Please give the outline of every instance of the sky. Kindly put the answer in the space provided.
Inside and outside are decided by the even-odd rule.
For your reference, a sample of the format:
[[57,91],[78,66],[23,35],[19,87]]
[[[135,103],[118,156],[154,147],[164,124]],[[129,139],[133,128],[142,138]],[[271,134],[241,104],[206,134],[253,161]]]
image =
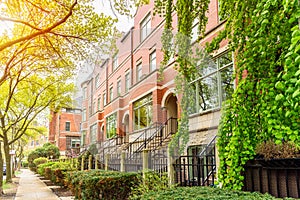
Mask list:
[[[102,12],[105,14],[109,15],[113,17],[115,17],[111,9],[109,2],[109,0],[95,0],[93,4],[97,13],[101,13]],[[128,18],[130,17],[118,15],[118,21],[117,26],[118,30],[125,32],[128,32],[133,25],[133,19]]]

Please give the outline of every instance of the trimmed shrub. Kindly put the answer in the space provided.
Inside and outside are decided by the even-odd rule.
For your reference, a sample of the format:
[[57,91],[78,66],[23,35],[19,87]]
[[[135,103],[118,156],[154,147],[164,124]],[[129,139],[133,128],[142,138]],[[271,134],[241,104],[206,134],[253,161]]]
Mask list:
[[51,169],[49,168],[56,163],[52,162],[46,162],[48,163],[41,164],[39,165],[37,170],[38,174],[41,174],[39,175],[46,177],[44,178],[51,179],[47,177],[46,176],[46,172],[45,174],[46,168],[47,168]]
[[43,164],[39,165],[38,169],[38,173],[43,176],[47,179],[52,181],[53,183],[57,185],[64,186],[65,184],[65,180],[64,182],[66,172],[70,172],[71,171],[76,170],[72,165],[71,163],[67,162],[50,162]]
[[27,168],[28,166],[28,162],[29,161],[25,160],[23,161],[22,162],[22,167]]
[[36,158],[33,162],[38,169],[38,166],[41,164],[43,164],[48,162],[48,159],[43,157],[39,157],[41,158]]
[[132,199],[147,200],[163,200],[167,199],[186,200],[205,200],[209,199],[218,200],[224,200],[228,199],[233,200],[275,200],[276,198],[268,194],[262,194],[254,192],[254,193],[238,191],[231,191],[218,188],[206,187],[175,187],[177,188],[172,188],[167,190],[155,191],[151,191],[139,197],[132,198]]
[[137,187],[138,181],[138,173],[130,173],[111,171],[95,170],[90,171],[81,171],[68,173],[66,179],[66,183],[71,190],[74,194],[76,199],[84,200],[95,199],[103,199],[112,200],[110,199],[121,200],[128,199],[131,192],[131,188]]
[[46,143],[41,147],[37,148],[29,153],[27,161],[28,161],[28,165],[31,170],[36,172],[37,168],[33,161],[38,158],[42,157],[47,158],[51,158],[55,159],[59,158],[59,154],[60,155],[58,147],[50,143]]

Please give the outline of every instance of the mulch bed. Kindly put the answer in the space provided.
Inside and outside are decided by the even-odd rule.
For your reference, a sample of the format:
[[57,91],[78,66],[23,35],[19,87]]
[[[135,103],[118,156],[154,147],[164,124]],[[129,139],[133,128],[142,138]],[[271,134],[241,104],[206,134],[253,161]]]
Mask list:
[[61,188],[51,188],[52,191],[59,197],[64,197],[73,196],[72,192],[67,188],[63,188],[59,187]]
[[[41,176],[40,178],[39,176],[40,180],[42,180],[53,192],[54,193],[59,197],[66,197],[73,196],[72,192],[67,188],[56,186],[54,183],[47,179]],[[53,186],[55,187],[52,187]]]

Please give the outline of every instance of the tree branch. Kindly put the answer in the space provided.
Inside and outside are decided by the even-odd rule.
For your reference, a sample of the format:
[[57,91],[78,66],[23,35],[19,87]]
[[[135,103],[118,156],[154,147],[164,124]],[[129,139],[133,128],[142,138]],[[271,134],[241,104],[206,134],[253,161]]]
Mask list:
[[50,32],[55,28],[66,22],[68,18],[72,15],[74,7],[77,5],[77,0],[75,0],[75,1],[71,6],[68,13],[67,13],[65,17],[55,23],[51,26],[47,28],[43,29],[40,30],[36,32],[23,37],[17,39],[12,41],[7,42],[1,45],[0,46],[0,51],[1,51],[11,46],[23,41],[29,40],[38,36],[41,35],[45,34]]

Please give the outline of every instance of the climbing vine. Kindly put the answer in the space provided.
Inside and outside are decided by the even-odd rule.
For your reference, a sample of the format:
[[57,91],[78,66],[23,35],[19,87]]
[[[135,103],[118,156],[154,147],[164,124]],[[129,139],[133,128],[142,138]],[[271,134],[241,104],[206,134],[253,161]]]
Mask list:
[[[229,49],[235,53],[235,76],[238,83],[231,100],[224,103],[219,132],[218,146],[220,159],[219,180],[223,187],[234,189],[241,189],[243,185],[243,167],[248,160],[254,158],[256,145],[271,139],[276,144],[286,141],[292,142],[296,145],[300,145],[300,122],[299,113],[300,91],[300,28],[300,6],[298,0],[256,0],[252,1],[228,0],[219,0],[220,10],[218,15],[227,20],[225,28],[207,47],[208,52],[218,49],[220,43],[224,40],[229,41]],[[181,109],[181,121],[178,132],[170,146],[176,146],[181,139],[188,141],[188,107],[190,99],[188,92],[187,85],[197,70],[192,58],[191,33],[194,20],[199,19],[199,40],[203,37],[207,20],[205,14],[208,8],[209,1],[192,1],[178,0],[175,5],[172,0],[156,0],[156,8],[159,13],[163,13],[166,20],[165,31],[162,38],[163,48],[165,55],[163,65],[167,64],[175,51],[176,55],[178,75],[177,80],[178,91],[182,94]],[[176,12],[178,19],[178,33],[174,34],[172,28],[172,12]],[[176,45],[172,48],[172,39]]]
[[254,158],[256,146],[265,141],[270,140],[277,144],[287,141],[300,145],[300,136],[299,132],[300,128],[299,106],[300,98],[300,70],[299,66],[300,62],[300,35],[299,26],[300,6],[298,0],[262,0],[252,1],[220,0],[221,15],[228,16],[225,29],[209,46],[210,50],[218,48],[218,44],[224,39],[228,39],[230,49],[235,52],[236,76],[238,81],[238,85],[232,97],[223,107],[223,114],[219,130],[219,137],[218,144],[220,161],[219,180],[223,186],[232,189],[241,189],[243,185],[243,167],[248,160]]
[[[176,64],[175,68],[179,72],[175,80],[176,84],[177,93],[181,95],[181,114],[178,131],[169,145],[173,151],[178,150],[177,154],[182,153],[189,139],[188,113],[190,101],[188,90],[188,84],[192,79],[193,75],[196,71],[196,67],[193,56],[192,45],[191,39],[193,26],[196,20],[198,23],[198,28],[199,38],[203,37],[207,20],[206,12],[208,8],[209,0],[177,0],[175,4],[173,0],[156,0],[155,3],[156,13],[157,13],[165,18],[165,25],[162,37],[162,49],[164,53],[164,59],[162,63],[161,70],[163,70],[170,60],[172,56],[176,55]],[[171,15],[176,12],[178,21],[176,33],[175,34],[172,25],[173,20]],[[180,142],[180,149],[177,148]]]

